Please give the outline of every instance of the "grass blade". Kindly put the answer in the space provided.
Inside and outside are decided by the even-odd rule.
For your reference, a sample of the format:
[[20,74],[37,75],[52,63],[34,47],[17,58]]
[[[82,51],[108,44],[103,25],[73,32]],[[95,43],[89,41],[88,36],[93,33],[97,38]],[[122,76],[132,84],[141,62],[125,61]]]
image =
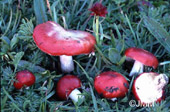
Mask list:
[[92,94],[92,99],[95,111],[94,109],[94,112],[98,112],[98,109],[96,99],[93,92],[92,87],[89,83],[90,88],[91,96]]
[[81,69],[84,73],[86,77],[89,81],[91,83],[93,83],[93,79],[91,77],[90,78],[88,74],[82,66],[75,60],[74,61]]
[[135,33],[131,25],[129,18],[128,19],[127,15],[125,15],[126,20],[129,26],[134,38],[135,45],[137,45],[137,41]]
[[3,35],[6,35],[7,33],[10,29],[10,28],[12,21],[12,17],[13,17],[12,13],[13,13],[11,8],[10,13],[10,17],[8,25]]
[[169,54],[170,52],[170,36],[166,30],[157,22],[153,19],[148,17],[144,17],[144,23],[147,28],[150,32],[160,43],[168,52]]
[[39,24],[43,23],[47,21],[47,16],[45,10],[44,0],[34,0],[34,12],[36,16],[37,20],[37,24]]

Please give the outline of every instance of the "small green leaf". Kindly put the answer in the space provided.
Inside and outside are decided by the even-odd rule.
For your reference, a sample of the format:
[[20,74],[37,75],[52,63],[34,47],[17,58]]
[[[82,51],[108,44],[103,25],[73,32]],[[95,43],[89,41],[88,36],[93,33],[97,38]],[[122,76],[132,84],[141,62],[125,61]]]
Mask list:
[[20,52],[16,54],[11,64],[13,64],[15,67],[15,71],[13,72],[15,72],[20,61],[24,54],[24,52]]
[[1,51],[0,52],[2,52],[6,54],[10,49],[10,41],[8,37],[4,36],[3,35],[0,39],[0,49]]
[[121,65],[125,62],[126,58],[126,56],[123,56],[120,60],[118,64]]
[[109,51],[108,54],[108,58],[109,58],[111,62],[116,64],[120,61],[121,57],[119,52],[114,48],[111,48],[107,51]]
[[10,39],[8,37],[4,36],[3,35],[0,39],[4,42],[3,43],[10,45]]
[[122,40],[118,41],[116,47],[117,51],[121,52],[119,53],[121,54],[124,49],[124,44],[125,46],[123,38]]
[[13,49],[13,48],[17,43],[19,39],[18,39],[17,35],[14,35],[10,43],[10,48]]

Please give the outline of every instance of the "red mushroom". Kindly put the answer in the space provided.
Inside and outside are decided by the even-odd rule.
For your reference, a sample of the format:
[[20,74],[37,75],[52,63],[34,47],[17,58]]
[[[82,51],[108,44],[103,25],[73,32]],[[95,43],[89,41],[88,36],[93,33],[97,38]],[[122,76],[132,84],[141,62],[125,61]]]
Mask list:
[[143,49],[137,48],[131,47],[133,48],[128,48],[125,52],[125,54],[127,58],[131,58],[131,59],[135,60],[133,67],[129,75],[129,76],[133,76],[133,75],[142,73],[143,71],[143,67],[144,65],[153,67],[154,69],[157,68],[158,64],[158,61],[156,57],[151,53]]
[[36,79],[34,75],[35,74],[33,74],[27,70],[22,70],[24,71],[17,72],[16,76],[16,80],[13,85],[15,85],[13,86],[17,89],[20,89],[24,86],[30,86],[34,84]]
[[111,71],[107,71],[109,72],[104,72],[100,74],[96,77],[94,82],[94,86],[97,92],[103,96],[103,97],[108,98],[114,101],[116,97],[117,98],[124,97],[128,91],[129,85],[129,84],[125,78],[119,73]]
[[89,33],[84,31],[74,30],[66,30],[58,24],[54,22],[50,21],[47,22],[39,25],[34,29],[33,36],[33,38],[35,42],[39,49],[46,53],[50,55],[56,56],[60,56],[61,68],[63,72],[70,72],[74,70],[74,66],[72,58],[73,55],[88,54],[94,51],[94,46],[96,43],[95,37]]
[[78,101],[79,98],[83,99],[83,96],[81,96],[81,92],[77,89],[81,87],[81,82],[79,78],[73,75],[66,75],[64,76],[58,81],[56,89],[56,92],[58,96],[61,100],[65,100],[69,97],[70,98],[75,102],[79,102]]
[[168,82],[168,77],[164,74],[160,74],[152,72],[148,72],[150,73],[143,73],[138,76],[134,81],[132,89],[133,89],[133,93],[135,97],[140,103],[142,105],[148,105],[152,104],[151,105],[155,102],[160,102],[164,97],[164,88],[166,84],[167,86]]

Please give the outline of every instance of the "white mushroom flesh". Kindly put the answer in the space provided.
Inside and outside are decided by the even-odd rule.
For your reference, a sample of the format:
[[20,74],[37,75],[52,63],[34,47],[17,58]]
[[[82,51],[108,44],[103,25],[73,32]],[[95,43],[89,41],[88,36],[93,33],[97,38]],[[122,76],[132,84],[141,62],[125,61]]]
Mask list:
[[147,104],[147,103],[149,104],[154,102],[158,100],[157,99],[161,98],[163,94],[163,89],[168,82],[168,77],[164,74],[155,75],[154,73],[145,73],[143,74],[137,78],[135,85],[136,93],[140,99],[142,103],[143,102]]

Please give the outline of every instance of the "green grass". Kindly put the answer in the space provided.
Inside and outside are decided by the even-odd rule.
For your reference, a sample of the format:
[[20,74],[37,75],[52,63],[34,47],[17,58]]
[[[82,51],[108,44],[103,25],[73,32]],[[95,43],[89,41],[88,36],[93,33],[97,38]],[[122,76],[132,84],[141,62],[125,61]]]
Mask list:
[[[154,107],[130,107],[129,102],[135,99],[130,88],[126,98],[119,98],[116,102],[112,102],[111,100],[103,98],[95,91],[93,84],[93,80],[99,73],[110,70],[116,71],[125,76],[130,84],[132,84],[134,79],[129,77],[128,78],[129,68],[125,60],[124,52],[126,48],[133,47],[138,47],[147,50],[155,55],[158,59],[160,63],[157,69],[146,68],[145,71],[152,71],[160,73],[165,73],[170,78],[170,11],[168,0],[158,0],[160,1],[148,0],[153,5],[149,6],[143,5],[137,5],[142,2],[131,0],[128,1],[124,0],[103,0],[102,4],[106,6],[108,13],[105,18],[99,17],[99,24],[96,28],[95,17],[90,15],[90,11],[88,10],[96,0],[49,0],[51,7],[51,13],[49,12],[45,0],[43,4],[41,0],[20,0],[20,7],[18,7],[18,0],[0,0],[0,63],[1,85],[1,111],[4,112],[43,112],[47,111],[54,112],[63,112],[67,111],[72,112],[132,112],[141,112],[145,111],[152,112],[168,112],[170,107],[170,84],[167,85],[166,90],[166,99],[159,104],[155,104]],[[78,103],[73,103],[70,99],[66,101],[60,101],[55,93],[56,83],[63,74],[59,68],[59,61],[58,57],[51,56],[44,53],[39,50],[33,40],[32,36],[35,26],[48,20],[56,22],[68,29],[81,30],[87,31],[98,37],[98,43],[95,49],[95,56],[81,55],[73,57],[74,61],[75,69],[72,73],[80,78],[82,82],[82,94],[87,98],[83,101],[79,101]],[[36,78],[36,83],[28,89],[16,90],[13,86],[13,82],[16,72],[25,69],[29,70],[35,74]]]

